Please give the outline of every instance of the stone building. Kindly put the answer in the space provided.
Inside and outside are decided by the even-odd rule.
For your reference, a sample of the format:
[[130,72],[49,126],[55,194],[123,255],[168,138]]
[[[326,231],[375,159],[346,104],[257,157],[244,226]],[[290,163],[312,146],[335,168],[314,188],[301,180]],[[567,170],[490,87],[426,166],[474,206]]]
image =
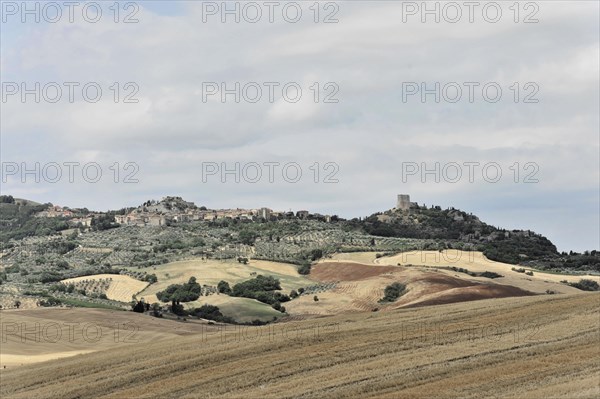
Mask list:
[[397,202],[396,209],[402,210],[406,210],[410,209],[411,206],[410,197],[408,194],[399,194],[397,197]]

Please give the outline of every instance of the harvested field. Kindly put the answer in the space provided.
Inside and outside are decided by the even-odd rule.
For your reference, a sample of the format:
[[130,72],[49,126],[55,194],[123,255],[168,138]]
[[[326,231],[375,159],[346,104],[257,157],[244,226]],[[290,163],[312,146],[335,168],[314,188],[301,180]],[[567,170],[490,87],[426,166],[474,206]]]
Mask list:
[[495,299],[375,313],[361,313],[258,327],[232,328],[227,335],[217,334],[203,337],[191,336],[120,348],[16,368],[3,370],[0,395],[12,398],[129,398],[148,397],[181,398],[215,397],[222,398],[279,398],[283,397],[338,398],[593,398],[600,396],[600,346],[598,340],[600,329],[600,294],[581,294]]
[[200,321],[176,322],[131,312],[83,308],[37,308],[39,309],[0,311],[2,326],[0,341],[0,367],[7,366],[7,370],[17,366],[113,348],[118,348],[137,343],[147,343],[182,335],[196,334],[216,328]]
[[311,278],[320,281],[356,281],[384,274],[399,270],[397,267],[389,266],[371,266],[358,263],[338,262],[322,262],[313,267],[310,274]]
[[132,300],[132,296],[137,294],[146,288],[149,284],[148,282],[137,280],[127,275],[107,274],[99,274],[95,275],[85,276],[62,280],[61,282],[65,284],[75,284],[76,288],[82,288],[88,291],[104,282],[108,282],[108,288],[99,290],[97,293],[105,293],[108,299],[124,302],[129,302]]
[[[508,285],[497,284],[489,279],[464,278],[450,275],[441,270],[393,266],[383,266],[363,264],[351,262],[321,262],[314,266],[310,276],[314,280],[324,282],[337,282],[334,289],[317,294],[319,301],[313,301],[313,295],[306,295],[286,304],[287,311],[292,315],[311,315],[315,316],[332,315],[348,312],[355,312],[375,310],[386,311],[403,307],[410,307],[494,298],[501,298],[515,296],[530,296],[535,294],[526,290]],[[377,303],[383,297],[385,287],[394,282],[399,282],[406,285],[407,291],[396,302],[385,304]]]

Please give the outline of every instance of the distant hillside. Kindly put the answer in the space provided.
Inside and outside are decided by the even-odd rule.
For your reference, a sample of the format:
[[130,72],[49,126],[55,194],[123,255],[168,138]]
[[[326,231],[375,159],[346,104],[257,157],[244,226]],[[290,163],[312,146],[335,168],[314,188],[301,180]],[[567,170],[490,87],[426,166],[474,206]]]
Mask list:
[[49,208],[53,204],[40,204],[36,202],[4,195],[0,197],[0,242],[5,242],[12,238],[18,240],[28,236],[38,236],[49,235],[67,228],[66,222],[57,220],[54,218],[34,218],[35,214]]
[[[11,239],[20,240],[26,237],[54,235],[70,227],[80,227],[80,232],[89,231],[99,232],[96,241],[109,241],[103,245],[118,248],[128,247],[133,235],[138,239],[148,236],[150,253],[134,258],[149,264],[164,263],[156,259],[158,253],[173,260],[195,253],[218,256],[231,252],[231,248],[240,245],[250,246],[254,257],[302,264],[314,258],[313,253],[326,254],[343,251],[373,251],[394,252],[418,249],[440,250],[450,248],[481,251],[491,260],[543,269],[557,270],[600,271],[600,250],[583,253],[558,253],[554,244],[545,237],[529,230],[508,230],[487,224],[474,215],[454,208],[443,209],[439,206],[426,207],[411,203],[404,209],[397,208],[377,213],[363,219],[346,220],[335,217],[327,219],[316,214],[307,216],[292,212],[272,214],[268,220],[261,217],[244,218],[234,211],[223,215],[219,219],[179,218],[180,214],[196,214],[207,210],[179,197],[168,196],[159,201],[149,200],[138,206],[102,213],[66,208],[69,216],[53,217],[56,213],[34,216],[39,212],[49,209],[53,204],[42,204],[9,196],[0,196],[0,244],[5,245]],[[131,214],[142,216],[159,215],[166,221],[156,230],[122,230],[123,225],[116,222],[115,216]],[[92,223],[84,227],[75,222],[85,215]],[[141,251],[137,245],[130,250]],[[114,233],[99,233],[114,229]]]
[[488,258],[495,260],[515,264],[526,260],[559,255],[555,245],[545,237],[528,230],[508,230],[499,228],[486,224],[473,215],[457,209],[451,208],[443,210],[438,205],[427,208],[413,204],[408,210],[393,209],[388,211],[376,213],[362,220],[354,219],[348,222],[352,226],[363,229],[365,233],[385,237],[398,237],[440,240],[444,241],[449,240],[460,248],[464,247],[483,251]]

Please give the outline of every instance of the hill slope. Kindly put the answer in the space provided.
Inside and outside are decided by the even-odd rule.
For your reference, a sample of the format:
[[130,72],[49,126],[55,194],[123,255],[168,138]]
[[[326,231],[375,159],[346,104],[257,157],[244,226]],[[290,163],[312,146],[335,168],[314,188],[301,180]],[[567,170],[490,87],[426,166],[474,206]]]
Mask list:
[[507,298],[380,313],[365,313],[259,327],[231,328],[220,333],[175,338],[150,344],[131,346],[3,371],[0,392],[4,397],[119,398],[153,397],[176,398],[220,397],[233,398],[311,397],[328,398],[370,397],[385,398],[524,398],[575,397],[590,398],[599,396],[600,350],[598,343],[599,294],[572,296]]

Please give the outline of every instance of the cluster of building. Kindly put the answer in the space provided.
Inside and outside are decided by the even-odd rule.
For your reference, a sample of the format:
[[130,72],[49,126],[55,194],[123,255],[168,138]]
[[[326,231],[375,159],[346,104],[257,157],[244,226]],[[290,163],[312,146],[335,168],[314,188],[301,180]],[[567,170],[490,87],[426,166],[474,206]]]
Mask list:
[[256,221],[267,220],[267,221],[285,219],[313,219],[331,222],[331,216],[318,214],[319,213],[312,214],[308,211],[302,210],[295,212],[278,212],[266,207],[256,209],[221,209],[217,210],[199,209],[190,209],[184,212],[164,213],[150,210],[136,209],[125,215],[115,215],[115,222],[121,225],[130,226],[163,226],[169,223],[182,223],[196,221],[203,221],[236,220],[252,222]]
[[75,227],[79,227],[80,225],[84,227],[90,227],[92,222],[93,214],[89,214],[85,216],[79,217],[74,217],[78,214],[80,215],[82,214],[77,212],[77,210],[74,211],[68,208],[56,205],[52,205],[47,209],[43,211],[39,212],[34,215],[37,217],[61,217],[68,218],[67,222],[70,226]]
[[43,211],[39,212],[34,216],[38,217],[73,217],[74,213],[70,209],[59,206],[54,205]]
[[[114,221],[118,224],[124,226],[163,226],[173,223],[183,223],[195,221],[207,221],[236,220],[249,222],[294,219],[319,220],[331,223],[332,216],[312,213],[306,210],[279,212],[265,207],[254,209],[219,209],[213,210],[202,207],[198,208],[192,203],[188,203],[177,197],[167,197],[161,202],[149,201],[127,213],[122,215],[114,215]],[[47,209],[36,214],[37,217],[61,217],[68,218],[68,223],[74,227],[91,227],[93,217],[104,215],[100,213],[84,213],[64,207],[53,205]]]

